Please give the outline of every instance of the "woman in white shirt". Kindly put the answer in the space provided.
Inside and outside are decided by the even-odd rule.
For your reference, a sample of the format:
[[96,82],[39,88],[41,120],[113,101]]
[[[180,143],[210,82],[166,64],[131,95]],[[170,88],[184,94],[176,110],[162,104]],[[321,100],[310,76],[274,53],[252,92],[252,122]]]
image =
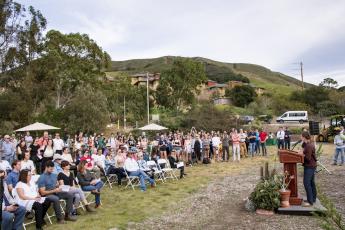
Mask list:
[[46,162],[50,160],[53,160],[54,151],[53,148],[53,143],[52,139],[49,139],[46,146],[43,148],[43,152],[42,156],[43,154],[42,163],[42,172],[44,172],[45,168]]
[[12,194],[15,199],[17,204],[25,207],[27,211],[35,210],[36,229],[42,229],[44,222],[44,217],[46,213],[49,208],[51,202],[44,198],[39,195],[38,190],[36,186],[30,182],[31,180],[31,172],[28,170],[21,170],[19,176],[19,180],[15,188],[12,193]]
[[24,158],[21,162],[21,170],[27,169],[28,170],[32,173],[31,174],[35,175],[36,174],[36,170],[34,164],[32,160],[30,160],[30,150],[26,150],[24,154]]

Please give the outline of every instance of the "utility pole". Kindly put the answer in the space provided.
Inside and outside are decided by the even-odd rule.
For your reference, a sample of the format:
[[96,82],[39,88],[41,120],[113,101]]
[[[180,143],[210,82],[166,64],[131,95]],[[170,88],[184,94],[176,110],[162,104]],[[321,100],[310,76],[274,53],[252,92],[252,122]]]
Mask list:
[[304,84],[303,69],[303,64],[304,63],[300,62],[300,72],[302,84],[302,92],[304,89]]
[[149,109],[149,75],[147,71],[146,75],[147,81],[147,124],[149,124],[149,119],[150,121],[149,116],[150,118]]
[[125,99],[125,95],[124,97],[124,131],[126,128],[126,108]]

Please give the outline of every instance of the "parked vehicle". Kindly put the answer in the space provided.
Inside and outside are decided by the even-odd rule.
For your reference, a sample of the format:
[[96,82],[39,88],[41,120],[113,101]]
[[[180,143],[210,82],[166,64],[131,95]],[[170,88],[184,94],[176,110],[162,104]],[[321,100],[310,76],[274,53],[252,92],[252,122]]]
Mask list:
[[317,141],[324,142],[328,142],[329,138],[329,137],[333,137],[335,135],[335,131],[334,131],[336,127],[344,126],[345,128],[345,115],[335,115],[331,117],[330,118],[330,126],[326,128],[326,127],[323,128],[318,136]]
[[241,119],[245,124],[250,124],[254,121],[254,117],[252,116],[242,116]]
[[297,122],[301,123],[308,122],[308,112],[306,111],[287,111],[282,115],[278,117],[277,117],[276,121],[280,123],[289,122]]
[[258,121],[259,120],[265,123],[270,124],[272,120],[272,115],[259,115],[258,117]]

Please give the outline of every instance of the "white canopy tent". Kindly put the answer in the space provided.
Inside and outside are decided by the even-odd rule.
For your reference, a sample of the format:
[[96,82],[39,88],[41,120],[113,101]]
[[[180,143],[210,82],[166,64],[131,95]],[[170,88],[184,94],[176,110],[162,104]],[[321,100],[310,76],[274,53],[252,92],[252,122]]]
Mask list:
[[56,130],[60,129],[60,128],[52,126],[42,123],[36,122],[36,123],[29,125],[19,129],[15,130],[17,132],[34,131],[39,131],[52,130]]
[[139,129],[139,130],[148,131],[154,131],[167,130],[168,128],[152,123],[152,124],[147,125],[140,128]]

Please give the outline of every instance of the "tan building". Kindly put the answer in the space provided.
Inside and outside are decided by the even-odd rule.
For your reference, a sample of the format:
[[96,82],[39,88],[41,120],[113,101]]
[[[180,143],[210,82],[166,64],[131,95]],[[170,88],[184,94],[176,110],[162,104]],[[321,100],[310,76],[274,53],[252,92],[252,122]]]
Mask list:
[[241,86],[245,84],[246,83],[244,83],[240,81],[229,81],[228,84],[229,89],[232,89],[236,87],[237,86]]
[[[131,84],[137,86],[142,86],[146,87],[147,83],[147,74],[145,73],[138,73],[140,74],[135,74],[130,76],[131,78]],[[148,74],[149,80],[149,88],[153,90],[156,90],[159,84],[160,77],[160,73],[150,73]]]

